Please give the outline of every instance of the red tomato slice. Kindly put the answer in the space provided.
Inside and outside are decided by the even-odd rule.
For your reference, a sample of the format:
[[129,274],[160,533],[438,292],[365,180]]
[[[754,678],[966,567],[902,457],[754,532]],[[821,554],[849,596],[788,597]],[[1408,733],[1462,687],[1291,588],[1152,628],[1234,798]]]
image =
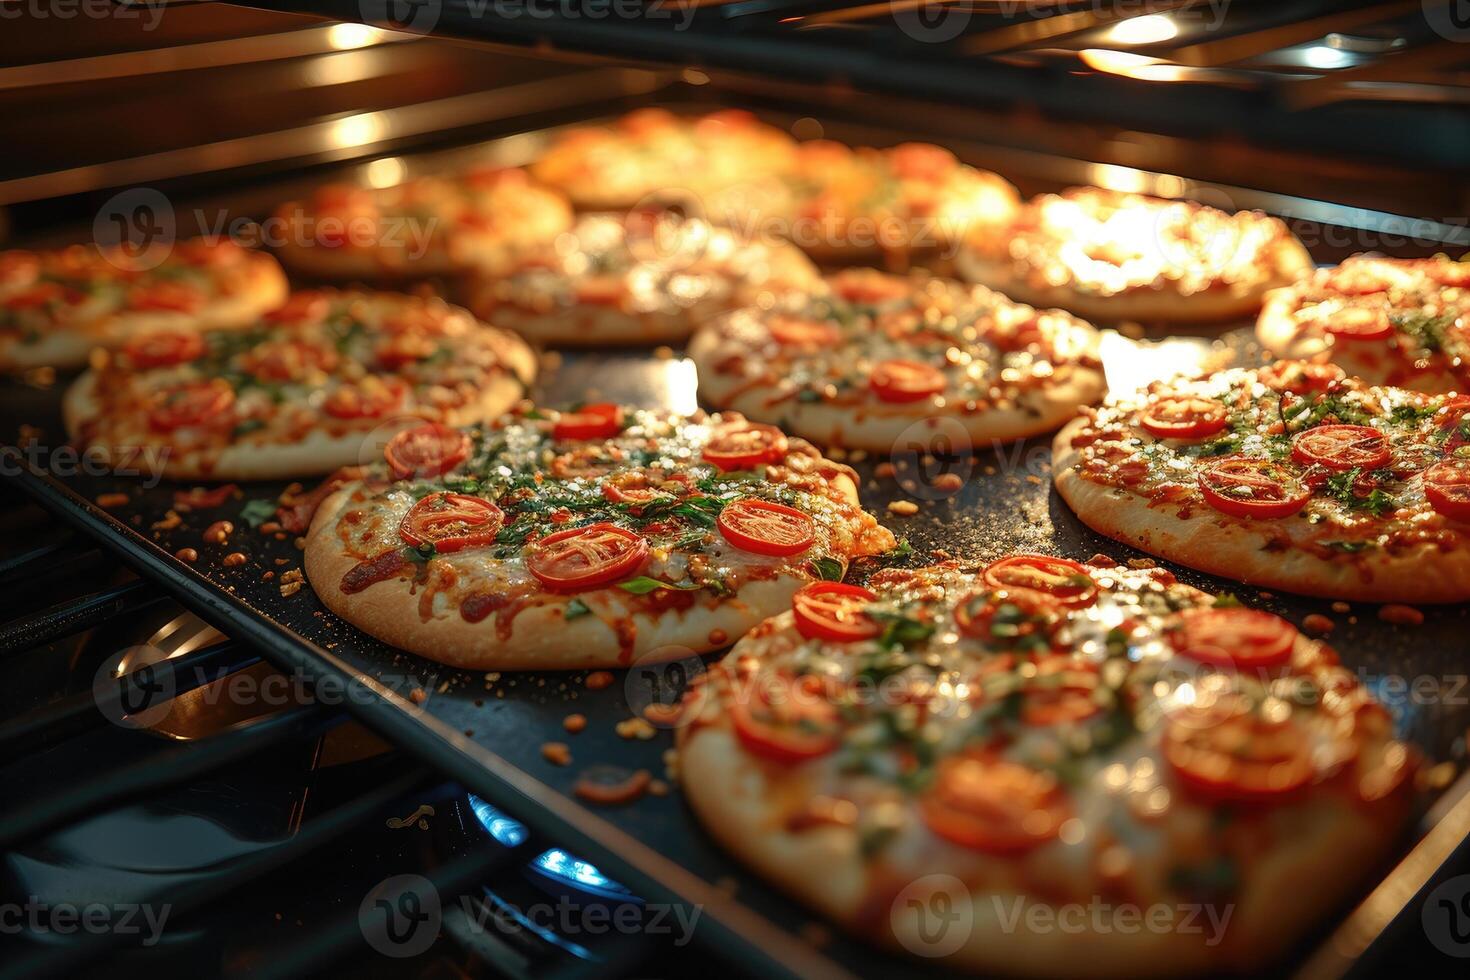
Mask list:
[[793,508],[776,503],[747,498],[731,502],[722,509],[717,520],[717,525],[722,534],[729,542],[742,550],[763,555],[785,557],[801,553],[811,547],[815,539],[815,524],[809,516]]
[[650,552],[649,543],[636,532],[604,522],[559,532],[540,539],[528,548],[526,559],[528,569],[546,587],[555,591],[579,591],[611,583],[635,573],[646,563]]
[[931,830],[942,838],[965,847],[991,854],[1011,854],[1023,852],[1054,839],[1063,823],[1073,815],[1064,791],[1054,777],[1019,764],[984,756],[948,757],[939,763],[934,782],[919,800],[922,817]]
[[824,581],[808,583],[795,593],[792,602],[796,630],[805,638],[841,642],[853,642],[877,637],[882,631],[881,626],[865,614],[867,604],[877,601],[877,596],[867,589],[844,583]]
[[898,403],[919,401],[943,392],[946,386],[945,376],[941,371],[931,366],[913,361],[898,359],[881,361],[874,367],[870,377],[870,385],[880,400]]
[[[832,276],[829,283],[834,293],[843,300],[861,305],[877,305],[884,302],[898,300],[909,296],[913,288],[906,279],[869,270],[853,270]],[[843,147],[844,153],[850,155],[850,151]]]
[[1175,713],[1167,725],[1162,743],[1162,754],[1182,783],[1190,790],[1209,799],[1261,803],[1277,801],[1308,784],[1315,775],[1311,738],[1291,717],[1278,721],[1267,720],[1241,703],[1215,704],[1207,707],[1191,708]]
[[895,172],[900,178],[925,181],[938,181],[950,175],[959,165],[953,153],[936,145],[924,143],[904,143],[892,148],[888,153],[889,160]]
[[159,331],[133,337],[126,342],[122,351],[135,368],[144,369],[176,365],[191,362],[203,356],[206,346],[200,334],[171,331]]
[[263,315],[263,320],[268,323],[291,323],[314,324],[324,319],[329,311],[331,304],[327,296],[317,291],[300,291],[292,294],[283,305]]
[[1219,432],[1228,424],[1228,410],[1224,404],[1214,399],[1184,395],[1163,395],[1152,399],[1139,418],[1140,425],[1150,434],[1163,439],[1201,439]]
[[1282,360],[1261,368],[1258,373],[1259,380],[1272,389],[1301,395],[1326,392],[1346,377],[1345,372],[1334,364],[1326,363],[1315,363],[1297,360]]
[[564,413],[557,418],[553,432],[554,438],[569,440],[607,439],[618,435],[624,428],[624,411],[621,406],[611,403],[598,403],[586,406],[579,411]]
[[59,282],[38,282],[23,290],[4,299],[3,304],[6,308],[14,310],[35,309],[65,296],[67,291]]
[[1014,592],[1030,593],[1059,603],[1070,608],[1088,607],[1095,602],[1099,589],[1086,567],[1074,561],[1037,554],[1019,554],[996,561],[983,570],[982,580],[992,588]]
[[821,348],[834,346],[841,341],[841,331],[836,325],[826,321],[808,319],[785,314],[779,314],[772,317],[767,325],[770,334],[778,343],[784,346],[807,348]]
[[[1029,638],[1051,626],[1055,621],[1059,604],[1047,593],[1019,589],[1007,590],[1000,592],[971,592],[956,605],[953,613],[957,627],[962,634],[991,644],[1010,645]],[[997,615],[1007,606],[1019,611],[1020,617],[1009,616],[997,623]]]
[[249,352],[244,359],[245,370],[260,380],[274,382],[286,382],[304,378],[309,372],[330,370],[336,365],[338,357],[335,351],[329,348],[296,340],[279,340],[265,343]]
[[482,498],[456,493],[436,493],[423,498],[413,505],[400,524],[399,536],[407,544],[418,549],[431,544],[438,553],[448,553],[493,543],[504,524],[504,513],[498,506]]
[[711,435],[703,450],[703,459],[723,471],[749,469],[761,464],[778,462],[785,457],[788,447],[787,436],[774,426],[757,423],[736,423],[718,428]]
[[1049,726],[1079,722],[1100,714],[1102,707],[1095,695],[1100,683],[1097,666],[1065,654],[1047,656],[1038,663],[1036,676],[1025,685],[1021,714],[1022,721],[1031,726]]
[[150,426],[157,430],[168,431],[182,428],[205,426],[223,419],[234,403],[235,393],[228,383],[216,380],[185,383],[165,393],[161,401],[149,416]]
[[428,479],[450,472],[467,458],[471,447],[468,435],[455,428],[438,423],[426,423],[397,433],[385,446],[384,456],[396,479]]
[[422,332],[403,331],[394,333],[375,348],[374,355],[376,360],[385,370],[394,371],[423,361],[437,353],[440,346],[434,337]]
[[1294,626],[1280,617],[1258,610],[1231,607],[1227,608],[1198,608],[1186,610],[1180,615],[1177,628],[1169,633],[1170,644],[1181,655],[1213,666],[1246,670],[1269,670],[1283,667],[1290,663],[1294,646],[1299,634]]
[[1303,508],[1310,499],[1311,491],[1286,469],[1268,460],[1241,456],[1223,458],[1201,474],[1198,480],[1202,494],[1209,505],[1226,514],[1255,519],[1272,519],[1290,516]]
[[603,306],[620,306],[628,291],[628,285],[620,278],[602,276],[587,279],[577,283],[575,289],[577,301],[581,304]]
[[323,410],[329,415],[344,420],[380,417],[397,408],[402,402],[407,390],[407,384],[395,378],[370,378],[361,383],[341,385],[329,394],[323,404]]
[[1440,431],[1444,433],[1443,442],[1443,450],[1447,453],[1453,453],[1462,445],[1470,444],[1470,397],[1461,396],[1450,400],[1437,413]]
[[33,283],[40,274],[41,264],[39,257],[31,252],[16,250],[0,251],[0,286],[15,287]]
[[1300,432],[1292,439],[1292,457],[1304,465],[1318,465],[1334,470],[1343,471],[1359,468],[1370,470],[1386,465],[1391,457],[1388,441],[1384,434],[1371,427],[1357,425],[1332,424],[1317,426]]
[[738,739],[746,750],[765,759],[788,765],[797,764],[826,755],[840,746],[842,728],[840,716],[836,707],[826,695],[818,678],[809,675],[793,679],[778,675],[767,675],[756,678],[751,688],[736,690],[730,708],[730,716]]
[[1455,520],[1470,521],[1470,460],[1453,459],[1440,462],[1429,468],[1423,476],[1426,497],[1437,512]]
[[202,308],[206,298],[204,292],[197,287],[183,283],[163,281],[137,285],[131,290],[128,297],[128,307],[133,310],[193,313]]
[[1311,321],[1318,327],[1335,337],[1345,340],[1378,340],[1388,337],[1394,329],[1385,310],[1353,306],[1340,308],[1325,316]]

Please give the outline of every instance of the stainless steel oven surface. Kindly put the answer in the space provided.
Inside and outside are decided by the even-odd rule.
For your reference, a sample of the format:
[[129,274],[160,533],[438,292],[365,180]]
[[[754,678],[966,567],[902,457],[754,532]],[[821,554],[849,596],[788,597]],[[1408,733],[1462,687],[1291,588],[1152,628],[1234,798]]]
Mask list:
[[[724,651],[610,671],[463,671],[396,649],[337,618],[301,575],[301,541],[275,511],[304,491],[286,480],[167,479],[103,463],[66,429],[62,399],[81,365],[42,361],[0,375],[0,580],[5,598],[0,650],[11,679],[0,696],[5,793],[0,808],[0,976],[110,975],[305,976],[356,969],[373,976],[957,976],[940,943],[907,952],[825,918],[718,845],[681,794],[673,730],[658,712],[700,687]],[[693,0],[653,3],[364,3],[0,3],[0,340],[36,341],[20,276],[32,254],[79,245],[167,248],[196,235],[261,245],[279,206],[335,186],[351,197],[413,181],[530,166],[573,129],[653,108],[683,119],[736,107],[795,139],[878,147],[926,141],[1010,182],[1024,199],[1084,185],[1279,217],[1321,267],[1365,251],[1402,259],[1470,253],[1469,26],[1454,3],[932,2]],[[949,557],[982,564],[1018,552],[1160,564],[1181,581],[1329,634],[1345,668],[1388,706],[1393,734],[1420,757],[1411,817],[1379,861],[1342,853],[1354,882],[1255,972],[1312,977],[1374,976],[1411,961],[1432,975],[1457,975],[1470,950],[1470,801],[1465,796],[1467,604],[1335,603],[1214,577],[1102,537],[1052,490],[1051,433],[953,455],[936,443],[846,454],[864,508],[906,540],[901,554],[855,561],[848,582]],[[523,402],[553,409],[607,402],[686,413],[712,408],[688,351],[673,345],[542,347]],[[1114,393],[1171,377],[1267,363],[1250,315],[1205,327],[1101,317],[1100,368]],[[1052,954],[1087,943],[1076,931],[1031,926],[995,973],[1036,975],[1033,959],[1092,975],[1238,974],[1241,963],[1218,957],[1196,971],[1145,954],[1125,965]],[[358,280],[416,296],[471,299],[462,269]],[[957,274],[945,256],[888,254],[864,260]],[[612,804],[584,791],[588,777],[640,787]],[[1460,330],[1451,296],[1436,348],[1453,356]],[[291,290],[319,289],[324,281],[290,269]],[[633,215],[669,207],[657,193]]]

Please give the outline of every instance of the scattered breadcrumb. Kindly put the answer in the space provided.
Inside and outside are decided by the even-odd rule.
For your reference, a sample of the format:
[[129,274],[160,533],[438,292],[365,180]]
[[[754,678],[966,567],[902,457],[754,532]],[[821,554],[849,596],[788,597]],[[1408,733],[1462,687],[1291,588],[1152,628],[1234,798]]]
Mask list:
[[217,544],[223,544],[234,530],[234,526],[232,522],[225,520],[221,520],[213,523],[207,527],[203,534],[203,538],[206,543]]
[[614,675],[608,671],[594,671],[588,674],[584,682],[587,689],[596,691],[604,689],[610,686],[614,681]]
[[152,523],[150,526],[152,530],[172,530],[182,524],[182,518],[177,511],[170,509],[166,511],[164,518]]
[[1275,598],[1274,594],[1265,590],[1258,590],[1258,597],[1265,602]]
[[1149,569],[1157,567],[1157,563],[1153,559],[1145,558],[1128,559],[1127,566],[1134,569]]
[[563,726],[566,731],[570,733],[578,733],[584,730],[587,725],[587,718],[583,715],[578,713],[574,713],[566,716],[563,720]]
[[198,554],[196,549],[189,547],[184,547],[175,552],[174,558],[184,562],[193,562],[198,560]]
[[1424,622],[1424,613],[1411,605],[1391,603],[1381,607],[1378,612],[1378,618],[1385,622],[1397,625],[1405,625],[1418,626]]
[[880,479],[889,479],[895,476],[896,472],[895,466],[892,462],[886,461],[877,465],[874,470],[874,475]]
[[427,701],[428,695],[424,689],[416,686],[409,693],[409,698],[412,703],[421,705]]
[[868,454],[866,450],[856,449],[849,452],[849,461],[853,463],[859,463],[864,461],[868,458]]
[[657,734],[656,729],[646,720],[640,717],[633,717],[620,722],[615,726],[616,734],[625,739],[650,740]]
[[240,552],[231,552],[222,558],[222,565],[226,567],[235,567],[243,564],[248,560],[246,555]]
[[660,345],[654,349],[653,353],[656,359],[661,360],[669,360],[673,358],[674,352],[671,347],[664,345]]
[[901,501],[892,501],[886,506],[889,513],[900,516],[912,516],[918,513],[919,509],[918,505],[911,501],[899,500]]
[[558,766],[568,766],[572,760],[571,751],[565,743],[557,742],[546,742],[541,745],[541,754],[548,762]]
[[127,504],[130,498],[126,493],[120,492],[114,493],[106,493],[98,495],[95,499],[98,506],[105,508],[119,507]]
[[301,590],[304,584],[304,577],[302,571],[298,568],[287,570],[281,574],[279,589],[282,597],[288,597]]
[[1339,613],[1346,613],[1350,612],[1351,608],[1350,604],[1344,601],[1338,600],[1340,601],[1334,601],[1331,605],[1332,611]]
[[827,449],[825,453],[826,457],[835,462],[845,462],[848,458],[848,454],[846,450],[839,446],[832,446]]
[[1034,485],[1041,485],[1043,482],[1042,478],[1033,474],[1028,474],[1026,477],[1026,481]]
[[1115,559],[1101,552],[1094,554],[1091,558],[1087,559],[1086,564],[1096,567],[1114,567],[1119,564]]
[[948,493],[960,490],[964,485],[964,480],[958,473],[945,473],[936,478],[933,483],[933,488],[939,491]]
[[660,797],[667,796],[670,791],[670,787],[668,783],[663,780],[657,779],[653,779],[648,786],[648,793],[653,796]]
[[1308,615],[1303,619],[1302,626],[1305,631],[1314,635],[1328,635],[1335,627],[1334,621],[1322,614],[1313,613]]

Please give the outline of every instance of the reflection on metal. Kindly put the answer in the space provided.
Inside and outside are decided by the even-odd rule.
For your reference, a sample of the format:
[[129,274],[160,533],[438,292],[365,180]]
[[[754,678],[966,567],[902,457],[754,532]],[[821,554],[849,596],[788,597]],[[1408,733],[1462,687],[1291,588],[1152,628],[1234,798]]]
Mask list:
[[1178,33],[1178,27],[1167,14],[1149,14],[1124,20],[1105,31],[1105,38],[1111,43],[1125,45],[1141,45],[1159,43],[1173,39]]
[[78,83],[291,59],[383,44],[419,40],[418,36],[353,24],[339,24],[248,37],[178,45],[170,47],[0,68],[0,90]]
[[[238,727],[296,705],[290,684],[280,684],[280,699],[263,694],[269,686],[267,678],[283,678],[270,666],[262,661],[181,694],[172,699],[167,715],[148,727],[155,733],[179,741],[195,740]],[[226,636],[193,614],[186,611],[158,629],[146,642],[146,646],[163,651],[170,660],[223,641]],[[240,691],[250,691],[248,699],[231,695]],[[123,673],[129,669],[125,658],[118,666]]]

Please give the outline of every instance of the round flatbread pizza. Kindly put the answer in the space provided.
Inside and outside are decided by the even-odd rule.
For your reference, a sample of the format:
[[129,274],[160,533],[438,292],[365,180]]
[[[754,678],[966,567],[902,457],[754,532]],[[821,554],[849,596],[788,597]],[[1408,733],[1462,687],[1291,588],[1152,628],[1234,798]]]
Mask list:
[[795,164],[796,144],[791,136],[742,110],[729,109],[683,118],[660,108],[634,110],[610,125],[574,127],[561,134],[529,170],[537,180],[564,193],[580,211],[620,211],[660,202],[677,203],[717,221],[720,216],[738,217],[752,209],[763,211],[782,206],[786,199],[782,178]]
[[388,446],[378,476],[340,489],[321,504],[306,540],[305,571],[314,591],[340,617],[388,643],[452,666],[477,670],[625,667],[646,660],[675,660],[723,647],[782,606],[806,582],[840,577],[851,558],[891,550],[896,540],[859,506],[853,471],[825,459],[808,444],[732,415],[689,418],[596,403],[571,412],[522,415],[462,433],[434,426],[410,431]]
[[889,452],[916,426],[974,445],[1007,441],[1053,430],[1103,394],[1104,381],[1097,355],[1098,334],[1091,326],[1064,312],[1035,310],[986,289],[949,280],[897,277],[870,270],[850,270],[831,277],[821,292],[790,296],[772,307],[744,309],[706,325],[692,341],[688,352],[698,367],[701,397],[713,406],[734,409],[760,421],[775,422],[821,445]]
[[819,582],[797,591],[789,609],[752,630],[686,694],[678,730],[678,779],[696,814],[718,842],[764,876],[863,939],[915,953],[938,965],[988,974],[1096,977],[1225,974],[1269,964],[1350,894],[1363,872],[1389,853],[1412,808],[1416,756],[1394,736],[1393,720],[1328,648],[1274,615],[1220,600],[1176,582],[1171,574],[1022,553],[982,566],[945,565],[878,572],[866,586]]
[[931,144],[909,143],[885,149],[854,147],[828,140],[811,140],[798,145],[796,166],[791,176],[792,204],[784,234],[816,260],[825,264],[870,262],[882,257],[900,264],[932,254],[948,255],[957,244],[974,236],[998,234],[1013,222],[1021,204],[1015,188],[998,175],[961,164],[949,150]]
[[1312,359],[1336,364],[1348,374],[1374,384],[1396,385],[1429,392],[1470,391],[1470,261],[1455,261],[1443,255],[1428,259],[1394,259],[1357,255],[1332,268],[1323,269],[1295,285],[1270,292],[1257,322],[1257,337],[1276,357]]
[[287,202],[275,214],[284,236],[276,253],[292,271],[321,280],[378,282],[456,274],[473,269],[503,269],[524,249],[549,241],[572,224],[572,208],[560,193],[533,183],[522,169],[486,167],[451,176],[426,176],[381,189],[332,184],[318,189],[308,200]]
[[1053,466],[1057,490],[1084,523],[1103,534],[1183,565],[1256,586],[1331,598],[1387,602],[1463,602],[1470,598],[1470,399],[1366,385],[1331,365],[1283,360],[1259,369],[1232,369],[1201,379],[1154,384],[1146,392],[1118,398],[1070,423],[1055,439]]
[[1268,290],[1293,283],[1314,269],[1309,254],[1282,221],[1259,212],[1226,213],[1204,205],[1090,188],[1074,188],[1060,194],[1040,195],[1027,203],[1009,234],[976,236],[955,258],[961,275],[1033,305],[1064,308],[1098,323],[1139,322],[1150,324],[1211,324],[1255,317]]
[[375,458],[395,432],[427,420],[456,426],[499,416],[522,398],[538,369],[534,353],[516,336],[483,324],[441,300],[386,293],[314,291],[298,293],[250,329],[196,333],[161,331],[135,336],[119,350],[101,358],[66,391],[63,408],[68,432],[75,442],[118,467],[141,468],[173,478],[252,480],[316,475]]
[[801,252],[785,242],[763,243],[741,239],[728,230],[694,219],[659,211],[635,211],[625,215],[586,215],[571,230],[545,246],[525,253],[509,272],[478,277],[470,286],[471,308],[479,315],[538,344],[562,346],[622,346],[683,343],[699,324],[742,305],[770,305],[786,291],[810,289],[820,281],[816,270]]
[[193,239],[155,246],[136,254],[122,248],[79,245],[52,251],[0,251],[0,370],[23,370],[42,367],[65,369],[82,367],[94,347],[113,347],[138,334],[159,330],[233,329],[246,326],[285,300],[288,288],[283,271],[269,255],[246,250],[228,240]]

